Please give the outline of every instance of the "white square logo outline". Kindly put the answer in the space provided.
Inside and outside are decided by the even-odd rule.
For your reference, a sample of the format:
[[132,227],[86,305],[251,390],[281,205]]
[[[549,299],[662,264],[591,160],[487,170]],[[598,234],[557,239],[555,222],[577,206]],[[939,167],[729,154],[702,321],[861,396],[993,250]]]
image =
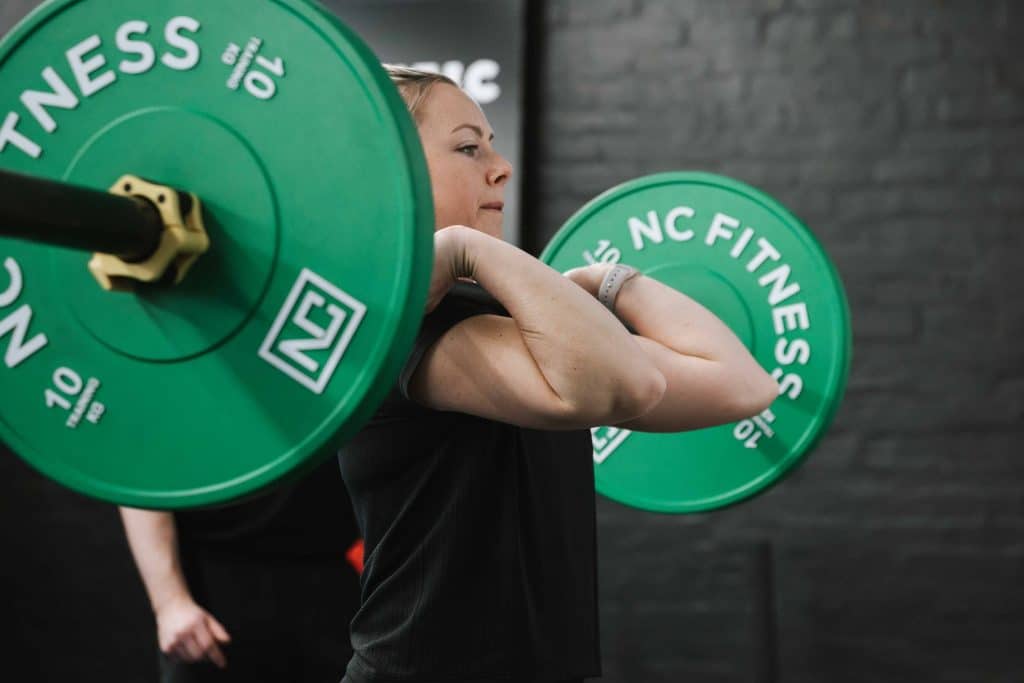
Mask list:
[[[264,360],[317,395],[321,395],[332,378],[351,340],[361,323],[367,311],[367,306],[314,272],[307,268],[303,268],[291,289],[274,322],[259,348],[259,356]],[[351,319],[344,324],[342,334],[335,344],[330,356],[315,380],[300,371],[273,352],[279,335],[291,318],[299,298],[306,289],[307,284],[312,284],[352,310]]]
[[[596,464],[600,465],[617,450],[624,440],[632,434],[632,430],[619,428],[615,436],[599,452],[596,448],[593,452],[593,459]],[[605,427],[591,427],[592,442],[597,431]]]

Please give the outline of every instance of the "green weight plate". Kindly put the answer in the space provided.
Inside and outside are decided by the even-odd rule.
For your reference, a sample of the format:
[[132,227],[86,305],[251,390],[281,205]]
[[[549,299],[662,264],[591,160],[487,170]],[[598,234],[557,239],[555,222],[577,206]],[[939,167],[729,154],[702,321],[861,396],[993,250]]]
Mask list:
[[851,355],[851,331],[846,297],[836,270],[812,234],[788,210],[763,193],[735,180],[704,173],[679,172],[654,175],[630,181],[597,197],[572,216],[541,256],[544,261],[561,271],[598,261],[621,261],[697,300],[728,324],[761,364],[780,382],[780,396],[767,412],[736,423],[676,434],[653,434],[603,427],[592,430],[597,491],[622,503],[648,510],[679,513],[711,510],[741,501],[768,488],[798,464],[827,429],[844,393]]
[[308,470],[365,422],[390,388],[419,328],[432,262],[433,209],[426,165],[406,107],[371,51],[350,31],[304,0],[56,0],[37,9],[0,44],[0,168],[106,190],[126,172],[192,192],[201,199],[211,246],[179,287],[142,286],[133,294],[103,292],[87,270],[88,254],[0,238],[0,439],[42,473],[89,496],[138,507],[179,508],[213,505],[246,496]]

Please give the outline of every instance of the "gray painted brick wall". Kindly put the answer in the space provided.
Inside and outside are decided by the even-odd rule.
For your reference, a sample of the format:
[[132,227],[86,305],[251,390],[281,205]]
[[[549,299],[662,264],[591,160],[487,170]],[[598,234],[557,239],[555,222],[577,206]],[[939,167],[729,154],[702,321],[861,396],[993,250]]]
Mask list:
[[856,336],[851,385],[833,430],[799,471],[766,495],[732,509],[695,517],[656,517],[606,502],[600,503],[601,579],[607,681],[752,681],[757,643],[752,621],[751,550],[758,541],[774,545],[781,680],[794,683],[889,681],[1024,681],[1024,447],[1024,309],[1019,300],[1024,195],[1024,3],[1012,1],[692,0],[553,0],[537,3],[539,99],[526,203],[533,201],[537,251],[579,205],[613,185],[641,174],[680,169],[710,170],[732,176],[770,192],[805,220],[833,257],[847,286]]

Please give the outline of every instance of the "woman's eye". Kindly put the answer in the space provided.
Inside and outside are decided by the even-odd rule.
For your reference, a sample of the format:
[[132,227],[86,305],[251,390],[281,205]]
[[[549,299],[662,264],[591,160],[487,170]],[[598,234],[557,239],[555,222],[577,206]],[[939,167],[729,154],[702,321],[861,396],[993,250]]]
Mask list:
[[459,147],[457,151],[466,155],[471,156],[475,155],[480,146],[477,145],[464,145],[466,146]]

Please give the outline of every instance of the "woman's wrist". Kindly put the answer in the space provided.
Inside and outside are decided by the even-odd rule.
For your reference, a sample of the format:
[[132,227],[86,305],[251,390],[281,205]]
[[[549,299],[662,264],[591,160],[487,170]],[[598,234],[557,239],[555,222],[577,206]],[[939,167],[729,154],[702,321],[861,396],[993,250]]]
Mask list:
[[633,267],[622,264],[616,264],[607,271],[600,284],[597,298],[610,312],[615,313],[615,303],[620,290],[624,287],[627,282],[636,277],[640,276],[640,272]]
[[174,586],[152,596],[151,601],[151,607],[154,614],[159,614],[180,605],[187,605],[194,602],[193,598],[188,589],[183,586]]

